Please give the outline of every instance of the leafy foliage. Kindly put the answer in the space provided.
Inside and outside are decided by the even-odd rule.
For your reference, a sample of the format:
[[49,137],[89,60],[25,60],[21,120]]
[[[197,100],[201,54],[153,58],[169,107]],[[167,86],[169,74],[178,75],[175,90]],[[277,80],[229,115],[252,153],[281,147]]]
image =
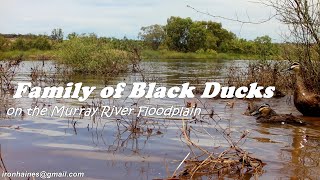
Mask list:
[[67,35],[67,39],[69,39],[69,40],[74,38],[79,36],[78,35],[78,34],[74,32],[71,33]]
[[64,64],[72,68],[75,72],[88,73],[105,74],[114,75],[127,70],[130,59],[130,55],[127,51],[111,48],[110,44],[103,39],[100,39],[92,35],[87,36],[82,36],[74,37],[69,40],[64,42],[61,45],[59,53],[60,57],[59,61]]
[[157,24],[141,28],[141,32],[139,34],[139,38],[145,42],[147,46],[151,47],[153,50],[157,50],[163,41],[165,37],[165,34],[164,27],[160,25]]
[[188,40],[190,37],[189,32],[190,34],[190,28],[193,22],[192,22],[191,18],[185,18],[185,19],[178,17],[172,17],[167,20],[167,24],[165,28],[167,34],[166,35],[166,45],[168,46],[169,50],[172,50],[184,52],[188,52]]
[[30,39],[20,38],[22,37],[17,38],[11,45],[11,49],[13,50],[17,50],[24,51],[32,49],[45,50],[50,50],[52,47],[50,40],[47,37],[43,36],[37,36],[37,37]]
[[224,42],[221,44],[220,49],[221,52],[230,53],[245,54],[254,55],[258,55],[261,59],[265,60],[278,54],[279,52],[279,48],[277,45],[273,44],[270,37],[268,36],[261,36],[252,41],[249,41],[244,39],[240,39],[236,38],[230,41]]
[[41,36],[40,36],[36,38],[32,41],[31,47],[36,49],[43,50],[50,50],[52,47],[50,42],[48,38]]
[[234,34],[224,29],[220,23],[209,21],[194,21],[190,18],[171,17],[167,20],[167,24],[163,27],[159,25],[153,25],[141,28],[141,32],[139,33],[139,37],[146,43],[149,48],[156,50],[161,46],[167,47],[168,50],[182,52],[195,52],[200,49],[208,50],[209,49],[217,51],[223,43],[231,41],[237,37]]
[[271,38],[268,36],[263,36],[261,37],[257,37],[254,41],[256,49],[256,54],[258,54],[264,59],[271,56],[278,52],[277,51],[276,47],[272,42]]
[[258,37],[253,41],[237,38],[236,35],[222,27],[221,23],[210,21],[194,21],[190,18],[170,17],[165,26],[157,25],[153,25],[141,28],[141,32],[139,34],[140,39],[143,41],[148,49],[157,50],[167,50],[187,53],[188,52],[204,52],[213,51],[217,53],[230,53],[239,54],[256,55],[263,59],[273,57],[279,53],[279,47],[272,43],[270,36],[264,36]]

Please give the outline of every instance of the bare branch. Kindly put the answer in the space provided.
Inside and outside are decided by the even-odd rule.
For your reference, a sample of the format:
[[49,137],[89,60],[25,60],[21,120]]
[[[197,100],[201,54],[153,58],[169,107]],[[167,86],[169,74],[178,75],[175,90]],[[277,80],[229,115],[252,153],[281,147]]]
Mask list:
[[[274,18],[274,17],[278,15],[276,14],[270,14],[270,16],[266,19],[259,21],[251,21],[249,17],[248,19],[248,21],[244,20],[240,20],[238,17],[234,18],[230,18],[222,16],[216,15],[214,15],[208,12],[204,12],[197,9],[189,5],[187,5],[187,7],[192,9],[198,13],[199,13],[215,18],[223,19],[226,20],[240,23],[245,24],[262,24],[267,22]],[[246,16],[250,17],[248,15]]]

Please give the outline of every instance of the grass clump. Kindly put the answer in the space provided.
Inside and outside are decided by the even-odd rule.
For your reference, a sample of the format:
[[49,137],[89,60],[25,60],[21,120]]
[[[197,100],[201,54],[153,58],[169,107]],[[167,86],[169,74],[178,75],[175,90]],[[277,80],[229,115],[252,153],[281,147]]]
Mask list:
[[111,47],[107,42],[102,41],[95,37],[76,37],[62,43],[59,49],[58,53],[59,55],[58,62],[63,64],[70,68],[75,72],[82,73],[105,74],[118,74],[127,70],[130,60],[131,55],[128,51],[116,49]]
[[54,50],[45,50],[32,49],[24,51],[20,50],[16,50],[0,52],[0,60],[14,60],[18,59],[27,60],[54,60],[56,57],[56,51]]

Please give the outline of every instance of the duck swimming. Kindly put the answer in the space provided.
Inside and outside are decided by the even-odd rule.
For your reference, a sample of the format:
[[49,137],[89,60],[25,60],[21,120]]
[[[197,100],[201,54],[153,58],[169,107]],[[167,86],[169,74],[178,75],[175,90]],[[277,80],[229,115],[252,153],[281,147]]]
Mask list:
[[247,108],[245,112],[243,114],[247,116],[252,116],[252,113],[256,112],[258,109],[260,107],[251,100],[250,100],[246,103],[248,103]]
[[313,116],[320,117],[320,95],[311,92],[307,90],[304,83],[300,73],[300,64],[295,62],[296,63],[293,63],[289,69],[289,70],[294,71],[296,79],[294,95],[294,104],[298,111],[302,113],[303,115],[308,116]]
[[293,114],[278,114],[272,109],[271,109],[269,104],[262,104],[257,111],[252,113],[252,115],[256,116],[256,121],[260,123],[277,123],[286,124],[305,125],[306,123],[301,119],[292,115]]

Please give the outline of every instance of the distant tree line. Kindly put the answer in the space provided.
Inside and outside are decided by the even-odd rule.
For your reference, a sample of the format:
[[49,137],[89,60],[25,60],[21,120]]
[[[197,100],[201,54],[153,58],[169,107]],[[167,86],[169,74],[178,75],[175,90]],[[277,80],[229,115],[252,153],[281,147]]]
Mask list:
[[28,34],[24,35],[18,34],[0,34],[0,51],[6,51],[15,50],[24,51],[32,49],[45,50],[49,50],[53,49],[54,44],[58,43],[63,41],[63,34],[62,29],[58,28],[59,29],[54,29],[52,30],[52,34],[50,36],[46,35],[40,35]]
[[[239,38],[233,33],[223,28],[221,23],[210,21],[194,21],[190,18],[170,17],[167,21],[166,25],[160,25],[158,24],[142,27],[137,40],[131,40],[125,37],[122,39],[103,37],[98,37],[94,33],[90,34],[78,34],[74,32],[65,36],[67,41],[76,38],[84,38],[99,39],[99,43],[103,42],[114,48],[123,50],[132,49],[139,50],[143,49],[160,50],[165,50],[181,52],[212,53],[228,53],[243,54],[258,55],[265,58],[279,53],[279,45],[273,43],[269,36],[258,37],[253,40],[248,40]],[[34,34],[20,35],[12,34],[0,35],[0,51],[4,51],[17,50],[24,51],[32,49],[45,50],[55,49],[55,47],[64,42],[64,34],[61,28],[52,29],[51,35],[32,35]]]
[[0,35],[0,51],[4,51],[17,50],[24,51],[32,49],[46,50],[50,50],[52,47],[52,43],[51,43],[49,38],[45,36],[41,35],[27,36],[17,36],[9,38],[9,39],[4,36]]
[[257,54],[265,56],[273,55],[278,53],[278,47],[272,43],[271,38],[268,36],[257,37],[255,40],[251,41],[239,38],[233,33],[223,28],[221,23],[210,21],[194,21],[190,18],[171,17],[167,20],[167,24],[162,26],[158,24],[142,27],[139,35],[139,39],[143,40],[146,46],[150,49],[155,50],[164,49],[181,52],[196,52],[198,51],[203,52],[212,51],[228,53],[251,54]]

